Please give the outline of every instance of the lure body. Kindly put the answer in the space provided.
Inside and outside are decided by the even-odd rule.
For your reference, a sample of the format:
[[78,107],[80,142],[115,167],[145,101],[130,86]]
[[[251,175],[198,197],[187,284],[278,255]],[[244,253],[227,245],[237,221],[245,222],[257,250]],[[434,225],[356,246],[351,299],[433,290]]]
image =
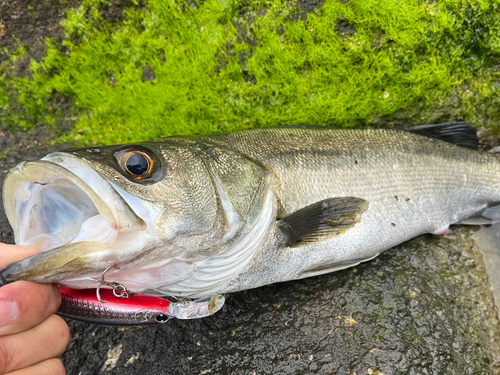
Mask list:
[[116,325],[142,325],[164,323],[172,318],[191,319],[212,315],[220,309],[224,303],[224,296],[215,296],[194,301],[174,302],[163,298],[137,294],[131,294],[128,298],[116,297],[111,289],[101,289],[100,294],[105,303],[100,302],[95,289],[73,289],[60,286],[62,301],[58,313],[63,316],[92,323]]

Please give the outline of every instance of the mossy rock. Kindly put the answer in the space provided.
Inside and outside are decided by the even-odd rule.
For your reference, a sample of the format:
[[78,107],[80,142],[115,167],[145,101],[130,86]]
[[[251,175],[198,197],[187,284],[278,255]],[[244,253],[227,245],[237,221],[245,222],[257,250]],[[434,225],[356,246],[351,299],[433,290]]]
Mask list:
[[[174,0],[124,1],[84,0],[63,18],[64,38],[58,32],[45,40],[46,57],[30,60],[30,53],[39,58],[39,47],[26,45],[18,38],[17,49],[10,19],[5,19],[3,45],[7,46],[0,69],[0,119],[3,127],[50,126],[73,130],[58,139],[79,144],[136,142],[178,134],[194,134],[232,131],[255,127],[303,124],[338,126],[397,126],[463,119],[478,127],[484,126],[497,132],[500,114],[498,93],[500,38],[499,1],[484,1],[354,0],[347,1],[223,0],[190,1]],[[35,20],[42,7],[32,7],[23,13]]]

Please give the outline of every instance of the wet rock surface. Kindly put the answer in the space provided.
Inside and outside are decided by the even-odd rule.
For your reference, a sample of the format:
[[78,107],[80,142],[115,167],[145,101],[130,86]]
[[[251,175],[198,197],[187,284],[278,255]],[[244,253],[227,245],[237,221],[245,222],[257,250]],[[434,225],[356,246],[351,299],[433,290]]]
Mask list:
[[[34,1],[30,0],[13,0],[15,1],[0,0],[0,19],[2,22],[0,25],[0,47],[8,49],[11,53],[17,48],[21,46],[28,46],[28,56],[37,60],[41,59],[45,54],[45,38],[50,38],[57,42],[62,42],[65,30],[59,25],[65,15],[65,7],[61,6],[61,2],[57,1],[49,0]],[[19,64],[16,68],[20,71],[28,71],[29,61],[27,58],[24,64]],[[76,1],[69,2],[65,1],[66,7],[77,5]],[[0,61],[5,60],[5,56],[0,54]]]

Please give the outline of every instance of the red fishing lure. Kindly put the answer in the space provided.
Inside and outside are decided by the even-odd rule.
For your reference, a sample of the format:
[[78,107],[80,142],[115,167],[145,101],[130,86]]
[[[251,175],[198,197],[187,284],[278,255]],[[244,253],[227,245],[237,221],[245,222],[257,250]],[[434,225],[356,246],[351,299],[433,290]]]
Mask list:
[[220,309],[225,301],[223,296],[216,295],[206,298],[190,301],[174,302],[163,298],[137,294],[128,294],[126,298],[118,296],[110,289],[99,289],[100,297],[94,289],[72,289],[60,286],[62,301],[58,313],[64,316],[79,320],[101,324],[124,325],[139,325],[163,323],[172,318],[187,319],[201,318],[212,315]]

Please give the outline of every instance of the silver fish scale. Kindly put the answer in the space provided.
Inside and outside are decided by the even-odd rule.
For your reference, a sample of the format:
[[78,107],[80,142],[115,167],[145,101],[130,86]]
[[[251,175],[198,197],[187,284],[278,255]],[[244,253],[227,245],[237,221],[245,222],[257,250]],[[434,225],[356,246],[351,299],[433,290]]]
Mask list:
[[389,248],[424,233],[436,233],[444,230],[451,224],[471,216],[500,201],[500,171],[498,159],[494,156],[403,131],[391,130],[367,130],[283,128],[279,129],[262,129],[210,137],[211,141],[240,152],[261,163],[274,172],[279,187],[278,196],[286,212],[290,213],[321,200],[334,197],[359,197],[368,201],[370,206],[356,226],[342,235],[308,247],[278,249],[280,233],[276,230],[271,232],[264,247],[247,269],[227,287],[228,292],[299,277],[305,272],[329,265],[345,265],[368,259]]

